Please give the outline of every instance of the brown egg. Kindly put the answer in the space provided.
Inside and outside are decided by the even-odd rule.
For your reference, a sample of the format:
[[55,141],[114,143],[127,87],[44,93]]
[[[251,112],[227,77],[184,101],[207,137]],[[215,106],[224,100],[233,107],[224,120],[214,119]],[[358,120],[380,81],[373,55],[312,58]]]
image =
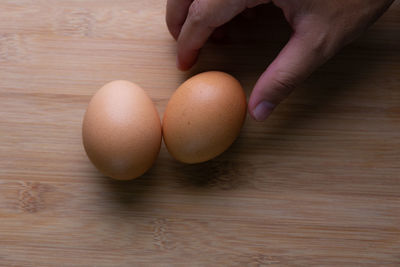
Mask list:
[[135,178],[145,173],[153,164],[159,152],[162,138],[160,117],[153,103],[146,93],[138,86],[130,82],[120,80],[108,83],[101,88],[93,97],[90,102],[85,115],[82,128],[83,142],[84,147],[89,158],[96,167],[104,174],[118,180],[127,180]]
[[173,157],[178,160],[185,163],[200,163],[211,159],[223,153],[234,141],[237,137],[244,122],[246,111],[246,97],[240,83],[232,76],[222,72],[212,71],[199,74],[191,78],[182,84],[176,91],[171,98],[166,109],[163,120],[163,133],[164,141],[168,150]]

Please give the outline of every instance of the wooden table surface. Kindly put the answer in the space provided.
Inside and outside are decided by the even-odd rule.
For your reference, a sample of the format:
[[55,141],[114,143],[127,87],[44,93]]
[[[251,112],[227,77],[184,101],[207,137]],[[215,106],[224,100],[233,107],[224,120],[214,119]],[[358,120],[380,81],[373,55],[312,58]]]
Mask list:
[[84,112],[90,98],[104,83],[117,79],[127,79],[140,84],[153,99],[161,116],[172,93],[185,79],[200,71],[217,69],[231,73],[241,81],[248,94],[259,75],[287,40],[290,32],[281,15],[268,5],[255,11],[268,19],[238,17],[232,22],[227,42],[207,44],[197,65],[190,73],[182,73],[175,68],[175,43],[170,36],[164,23],[165,1],[153,0],[0,0],[0,266],[270,266],[400,266],[400,2],[396,2],[384,16],[357,41],[343,50],[302,84],[291,97],[280,106],[266,123],[257,123],[248,119],[239,138],[226,153],[208,163],[197,165],[184,165],[173,160],[163,146],[155,166],[144,176],[131,182],[116,182],[99,174],[86,157],[81,140],[81,125]]

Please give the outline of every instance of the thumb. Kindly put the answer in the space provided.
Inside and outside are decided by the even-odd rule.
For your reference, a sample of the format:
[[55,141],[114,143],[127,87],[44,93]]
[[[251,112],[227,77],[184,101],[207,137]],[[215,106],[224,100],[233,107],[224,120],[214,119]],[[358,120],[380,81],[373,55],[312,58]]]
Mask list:
[[310,75],[314,70],[328,59],[326,52],[326,39],[323,34],[317,35],[309,33],[301,34],[295,32],[289,41],[282,50],[277,57],[269,66],[257,81],[250,98],[248,107],[251,115],[256,121],[264,121],[281,101],[288,97],[295,87]]

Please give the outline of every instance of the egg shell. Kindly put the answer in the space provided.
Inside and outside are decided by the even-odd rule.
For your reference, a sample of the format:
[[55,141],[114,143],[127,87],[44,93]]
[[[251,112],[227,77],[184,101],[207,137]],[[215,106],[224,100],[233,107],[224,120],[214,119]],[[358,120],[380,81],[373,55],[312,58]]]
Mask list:
[[84,147],[89,158],[92,162],[103,174],[119,180],[129,180],[140,176],[146,172],[153,164],[159,152],[162,138],[161,123],[158,113],[152,101],[142,88],[128,81],[117,80],[106,84],[94,95],[89,104],[83,120],[82,134]]
[[235,140],[239,134],[245,119],[246,113],[246,97],[242,87],[238,81],[233,77],[226,73],[215,71],[211,71],[196,75],[184,82],[175,92],[171,98],[164,113],[163,124],[163,133],[164,141],[168,150],[173,157],[179,161],[186,163],[198,163],[210,160],[224,152]]

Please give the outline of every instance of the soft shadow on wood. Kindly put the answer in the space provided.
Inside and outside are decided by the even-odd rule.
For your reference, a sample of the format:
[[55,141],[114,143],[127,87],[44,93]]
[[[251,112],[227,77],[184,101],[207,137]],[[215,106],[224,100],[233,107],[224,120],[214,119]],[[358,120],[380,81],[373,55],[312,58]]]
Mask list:
[[239,136],[229,148],[217,157],[206,162],[195,164],[187,164],[178,162],[172,159],[168,164],[169,168],[173,169],[174,173],[174,180],[176,180],[179,185],[184,187],[187,189],[206,190],[233,190],[243,186],[249,182],[249,178],[254,175],[256,168],[252,162],[246,157],[243,141],[240,134]]
[[218,157],[207,162],[196,164],[190,164],[176,163],[174,169],[176,172],[176,178],[178,183],[186,188],[208,189],[231,190],[238,188],[242,185],[245,184],[248,177],[252,175],[249,171],[253,169],[247,162],[241,161],[238,157],[234,155],[237,151],[234,143],[228,150]]
[[109,196],[110,200],[117,202],[122,205],[130,206],[133,204],[138,204],[151,198],[152,192],[152,187],[154,186],[154,182],[156,178],[156,175],[154,175],[154,167],[147,172],[143,175],[135,179],[128,181],[120,181],[112,179],[108,177],[103,176],[104,179],[102,184],[106,187],[106,191]]

